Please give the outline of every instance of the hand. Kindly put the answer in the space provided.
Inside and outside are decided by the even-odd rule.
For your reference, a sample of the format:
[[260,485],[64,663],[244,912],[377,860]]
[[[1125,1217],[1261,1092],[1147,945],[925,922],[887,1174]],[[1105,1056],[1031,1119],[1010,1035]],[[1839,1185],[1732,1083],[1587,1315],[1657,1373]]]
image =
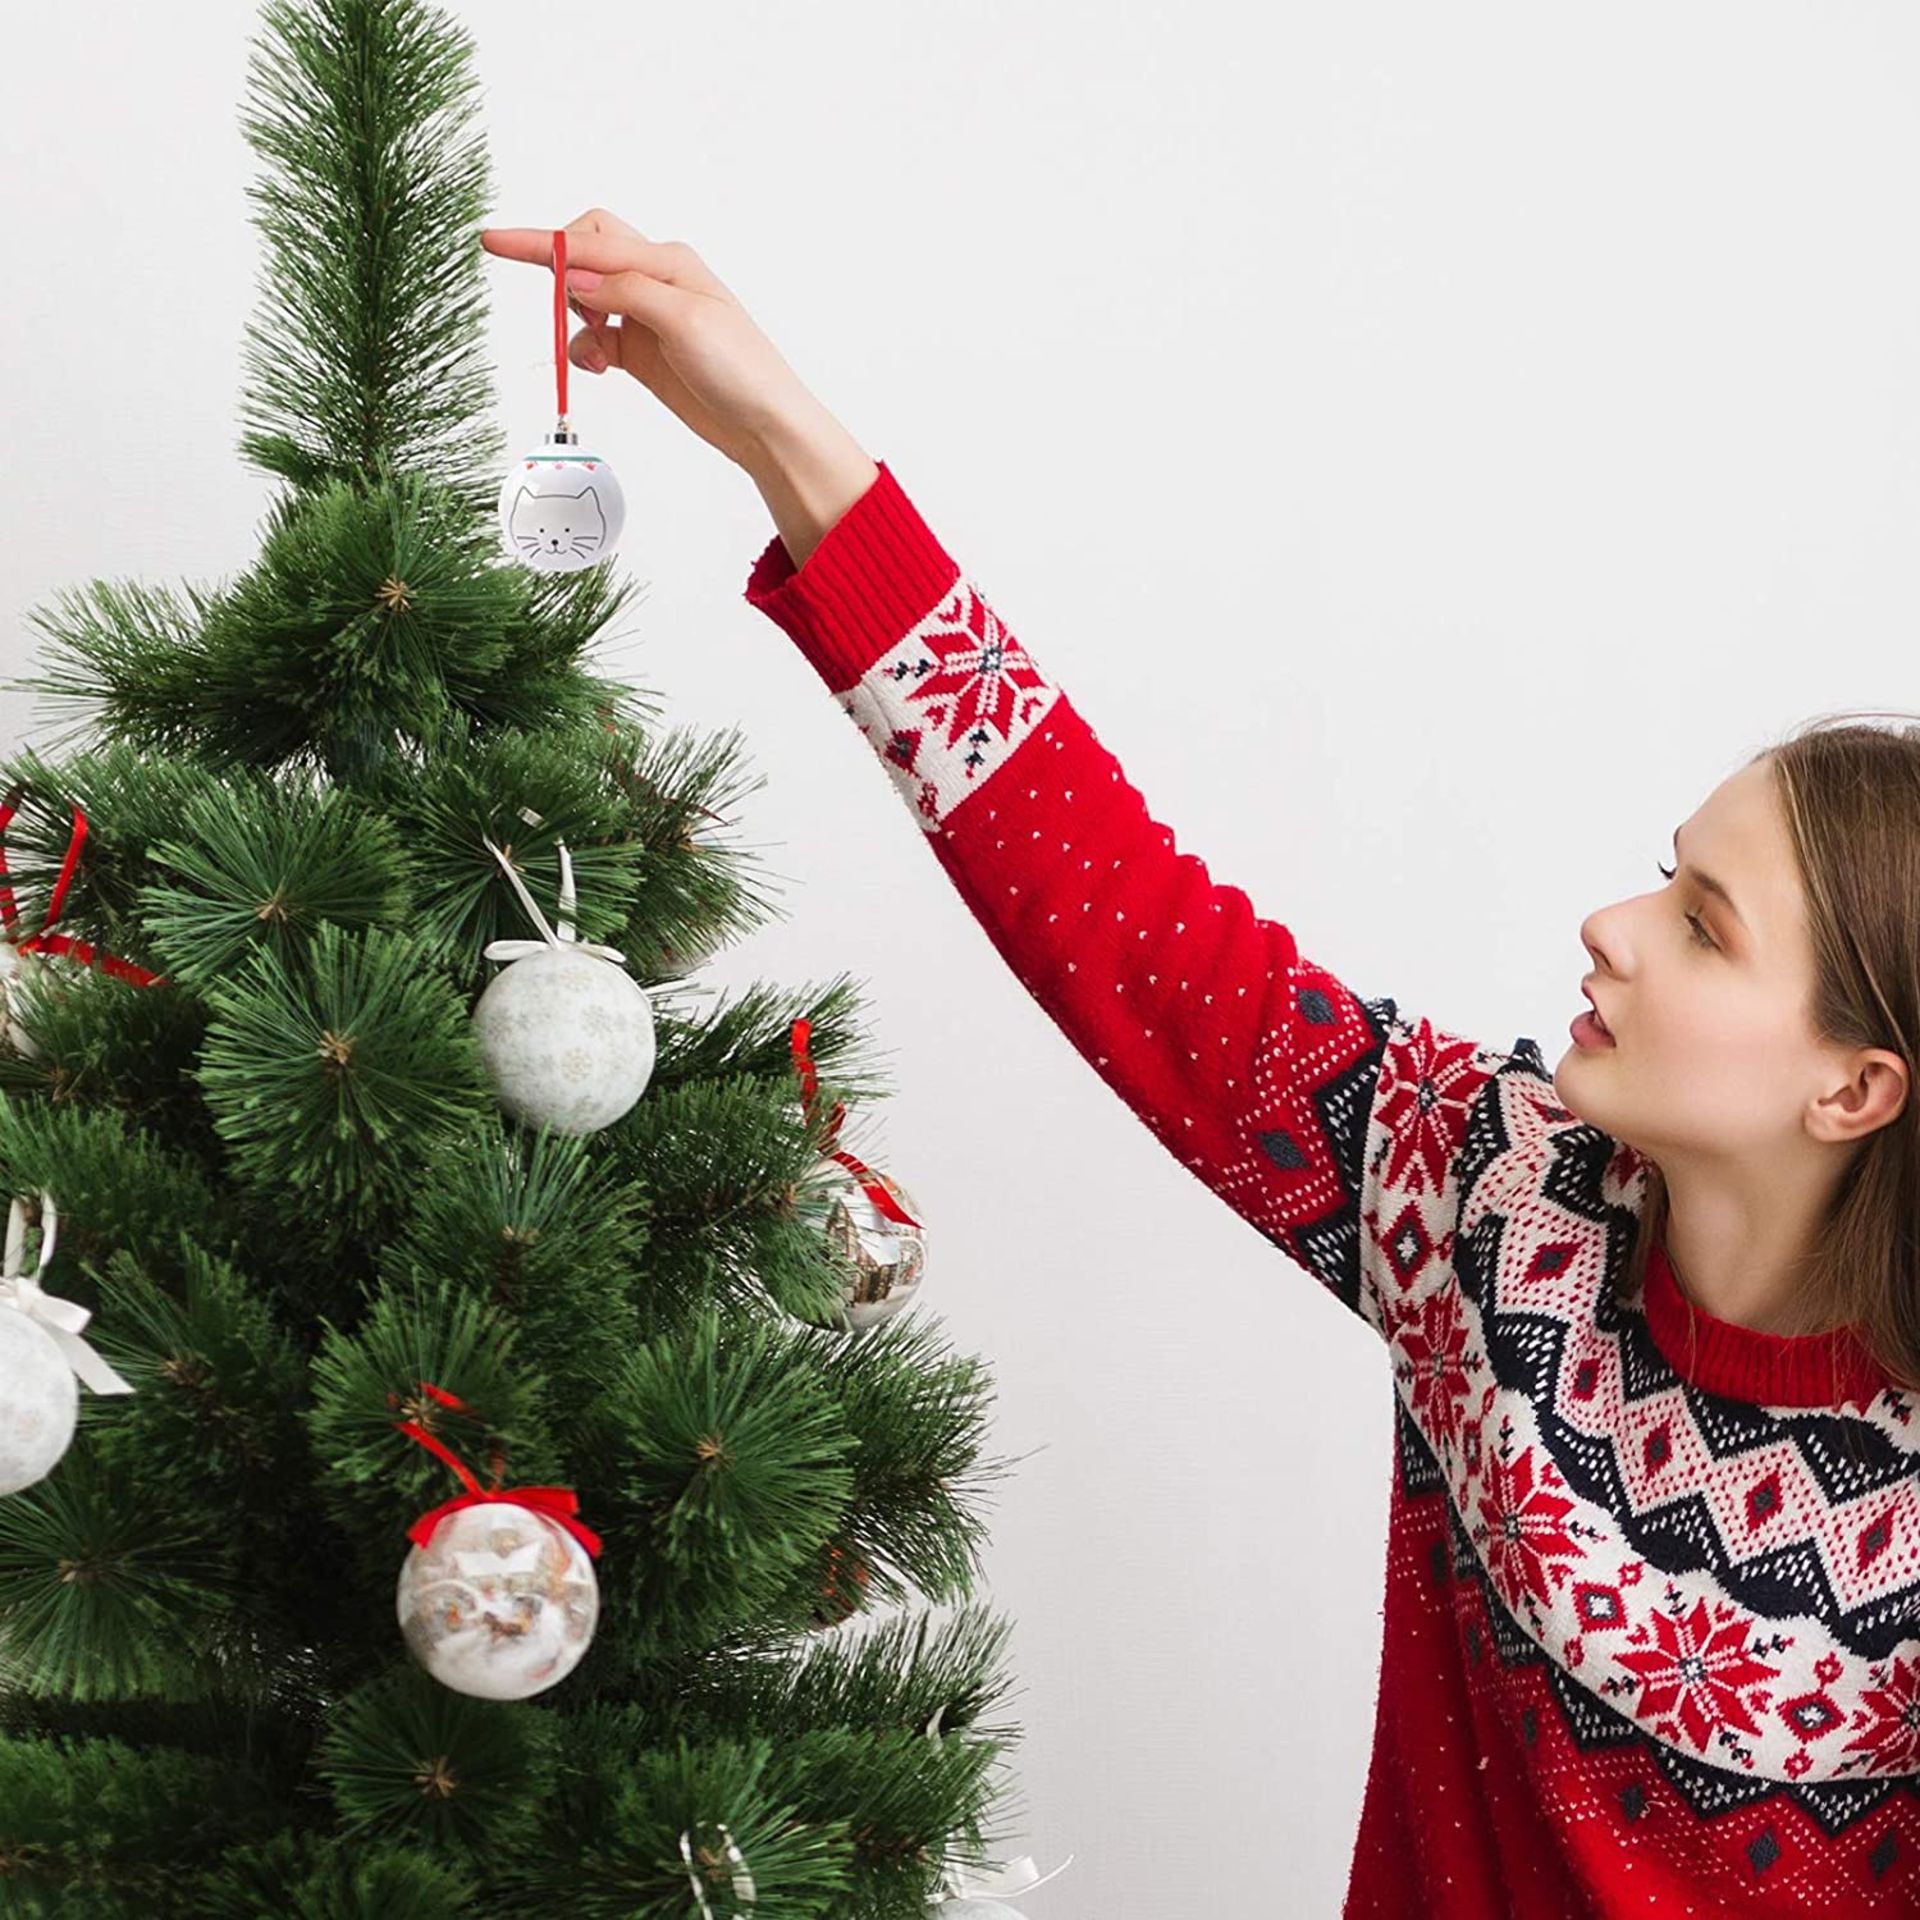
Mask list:
[[[568,305],[589,323],[568,344],[569,363],[597,373],[612,364],[635,377],[698,435],[750,472],[767,438],[792,418],[819,411],[818,404],[733,295],[691,247],[676,241],[654,242],[604,209],[594,208],[567,225]],[[552,229],[485,228],[480,236],[484,249],[500,257],[553,267]],[[576,269],[603,276],[596,287],[574,285]]]

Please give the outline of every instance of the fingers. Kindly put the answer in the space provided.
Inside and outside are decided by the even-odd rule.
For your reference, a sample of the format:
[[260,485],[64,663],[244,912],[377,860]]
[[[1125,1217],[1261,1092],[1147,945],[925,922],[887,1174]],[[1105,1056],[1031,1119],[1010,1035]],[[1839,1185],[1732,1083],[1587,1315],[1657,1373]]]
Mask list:
[[[602,209],[594,209],[566,227],[568,266],[612,275],[630,270],[687,290],[718,293],[726,291],[693,249],[677,241],[655,242]],[[498,257],[552,267],[554,230],[523,227],[489,227],[480,230],[482,248]]]
[[662,281],[638,270],[607,272],[595,288],[572,288],[569,295],[592,327],[605,328],[611,324],[609,316],[621,316],[635,321],[665,336],[686,319],[695,295],[687,288]]
[[[552,265],[552,228],[481,228],[482,246],[505,257]],[[604,209],[594,208],[566,225],[569,257],[573,257],[575,236],[584,233],[619,236],[645,243],[648,237]]]

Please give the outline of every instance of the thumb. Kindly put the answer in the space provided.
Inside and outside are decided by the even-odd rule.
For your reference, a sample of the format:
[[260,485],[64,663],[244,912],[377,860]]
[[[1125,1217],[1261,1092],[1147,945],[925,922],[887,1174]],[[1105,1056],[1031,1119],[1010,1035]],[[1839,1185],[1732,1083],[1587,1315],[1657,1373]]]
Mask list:
[[603,372],[620,359],[613,327],[603,322],[595,322],[573,334],[568,344],[568,359],[572,365],[593,373]]

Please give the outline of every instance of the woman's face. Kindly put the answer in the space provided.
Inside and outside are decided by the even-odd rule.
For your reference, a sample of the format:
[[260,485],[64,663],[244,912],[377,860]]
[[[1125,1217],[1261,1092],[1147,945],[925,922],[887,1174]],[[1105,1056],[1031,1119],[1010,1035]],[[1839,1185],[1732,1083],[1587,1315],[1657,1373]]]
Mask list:
[[[1691,1155],[1763,1163],[1805,1141],[1806,1106],[1846,1074],[1841,1056],[1812,1032],[1810,1013],[1814,966],[1797,867],[1770,760],[1762,758],[1729,777],[1678,829],[1674,876],[1655,889],[1593,912],[1580,928],[1593,965],[1584,982],[1615,1042],[1599,1048],[1571,1045],[1554,1072],[1555,1093],[1570,1111],[1661,1163]],[[1704,884],[1703,875],[1719,882],[1728,898]]]

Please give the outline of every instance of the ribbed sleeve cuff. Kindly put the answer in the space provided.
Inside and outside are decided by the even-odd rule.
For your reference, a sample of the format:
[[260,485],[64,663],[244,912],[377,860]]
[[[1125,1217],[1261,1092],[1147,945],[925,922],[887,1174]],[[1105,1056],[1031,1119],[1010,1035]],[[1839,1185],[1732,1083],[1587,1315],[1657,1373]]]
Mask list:
[[785,630],[836,693],[849,687],[948,593],[959,571],[898,484],[885,462],[877,460],[878,476],[826,534],[798,570],[777,534],[751,567],[744,598]]

